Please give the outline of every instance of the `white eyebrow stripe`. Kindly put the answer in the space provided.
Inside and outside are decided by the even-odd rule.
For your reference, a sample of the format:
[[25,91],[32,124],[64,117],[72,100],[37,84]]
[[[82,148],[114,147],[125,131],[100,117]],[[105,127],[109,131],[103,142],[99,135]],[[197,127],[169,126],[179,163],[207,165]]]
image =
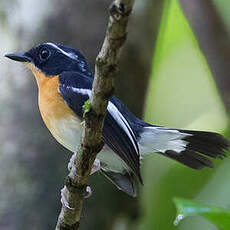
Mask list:
[[78,61],[79,60],[78,56],[73,53],[68,53],[60,48],[56,45],[50,42],[46,43],[44,43],[51,46],[58,50],[62,53],[70,58]]
[[[139,153],[139,150],[136,144],[136,140],[134,140],[135,136],[132,129],[129,124],[127,120],[125,118],[113,103],[109,101],[108,106],[108,108],[107,108],[109,112],[112,116],[122,128],[128,136],[132,143],[137,153]],[[78,88],[72,87],[68,87],[66,88],[71,88],[73,91],[84,95],[88,95],[90,97],[92,91],[89,89]]]

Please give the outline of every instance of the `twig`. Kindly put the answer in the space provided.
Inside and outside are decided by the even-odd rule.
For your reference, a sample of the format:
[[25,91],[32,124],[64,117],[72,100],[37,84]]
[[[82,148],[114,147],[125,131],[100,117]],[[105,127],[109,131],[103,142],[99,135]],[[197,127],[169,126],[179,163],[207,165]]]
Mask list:
[[114,78],[116,74],[119,55],[122,47],[126,39],[126,31],[128,20],[134,4],[134,0],[115,0],[109,8],[110,15],[105,38],[102,48],[96,59],[95,72],[92,93],[90,100],[90,106],[88,106],[88,112],[85,113],[84,126],[82,136],[81,145],[76,154],[74,154],[72,159],[69,164],[71,165],[69,174],[67,177],[64,188],[62,190],[62,195],[65,199],[65,204],[63,204],[57,223],[56,230],[75,230],[79,229],[81,215],[84,197],[87,195],[88,179],[93,164],[97,154],[101,149],[103,145],[101,137],[102,137],[102,130],[109,98],[112,96],[114,89]]

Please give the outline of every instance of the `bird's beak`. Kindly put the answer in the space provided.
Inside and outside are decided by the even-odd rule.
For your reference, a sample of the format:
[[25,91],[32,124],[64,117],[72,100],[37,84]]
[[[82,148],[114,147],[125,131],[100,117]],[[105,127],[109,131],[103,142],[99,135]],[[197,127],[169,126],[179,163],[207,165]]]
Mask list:
[[4,56],[15,61],[23,62],[27,62],[27,63],[32,61],[32,59],[27,55],[25,54],[27,53],[14,53],[10,54],[7,54]]

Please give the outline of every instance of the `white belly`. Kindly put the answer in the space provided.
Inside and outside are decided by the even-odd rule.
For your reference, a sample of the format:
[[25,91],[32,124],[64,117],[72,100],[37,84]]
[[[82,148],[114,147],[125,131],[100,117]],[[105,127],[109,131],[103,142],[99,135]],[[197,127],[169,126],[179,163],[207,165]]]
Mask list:
[[[63,118],[56,120],[52,119],[52,121],[49,121],[49,126],[50,131],[57,141],[69,150],[75,153],[77,149],[80,143],[80,142],[82,127],[80,123],[80,120],[74,116],[70,116],[70,117],[65,119]],[[98,155],[97,157],[101,162],[105,170],[108,170],[116,172],[121,172],[125,169],[129,169],[128,168],[124,161],[107,146],[106,145]]]
[[49,121],[49,126],[51,127],[48,127],[50,131],[57,141],[72,152],[76,152],[78,146],[80,142],[81,134],[81,127],[80,120],[76,117],[71,115],[67,118],[63,118],[55,120],[53,119]]

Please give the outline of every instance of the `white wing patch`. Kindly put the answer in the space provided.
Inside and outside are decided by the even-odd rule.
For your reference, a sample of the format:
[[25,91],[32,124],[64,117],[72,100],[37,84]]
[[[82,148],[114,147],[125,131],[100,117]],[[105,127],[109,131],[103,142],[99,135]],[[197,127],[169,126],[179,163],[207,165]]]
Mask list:
[[140,151],[141,155],[143,155],[155,152],[159,152],[164,153],[168,150],[172,150],[178,153],[185,150],[188,143],[188,142],[182,139],[186,137],[187,136],[191,136],[191,134],[181,133],[180,131],[176,130],[169,129],[164,127],[145,127],[143,133],[141,134],[139,143]]
[[123,129],[129,137],[132,142],[133,145],[137,153],[139,153],[139,151],[136,145],[135,138],[134,140],[135,136],[129,124],[122,114],[120,112],[112,102],[109,102],[108,105],[108,110],[113,117],[117,122]]
[[[119,125],[125,131],[132,143],[137,153],[139,153],[138,147],[136,145],[136,141],[135,136],[128,122],[116,107],[113,103],[109,101],[108,106],[107,108],[109,112]],[[91,90],[89,89],[77,88],[71,87],[67,87],[70,88],[75,92],[85,95],[91,96]]]

